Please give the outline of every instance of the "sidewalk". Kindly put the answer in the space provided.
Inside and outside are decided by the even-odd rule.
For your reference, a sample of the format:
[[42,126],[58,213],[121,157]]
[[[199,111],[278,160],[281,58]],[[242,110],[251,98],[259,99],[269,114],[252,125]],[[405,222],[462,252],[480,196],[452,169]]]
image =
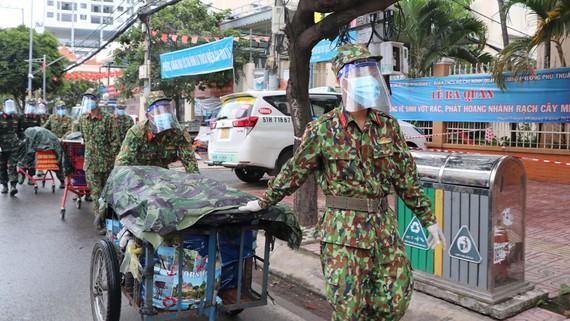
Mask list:
[[[527,236],[525,276],[527,280],[533,283],[536,287],[547,290],[552,298],[557,295],[561,284],[570,284],[570,274],[568,270],[570,266],[570,213],[570,185],[551,184],[535,182],[528,182],[527,203],[526,232]],[[324,296],[324,282],[319,259],[320,243],[312,238],[312,229],[304,229],[304,242],[299,251],[294,251],[288,248],[285,243],[277,241],[271,257],[271,272],[280,276],[294,281],[316,293]],[[403,321],[437,321],[468,321],[472,320],[489,321],[493,319],[444,301],[416,291],[409,310]],[[550,312],[541,308],[534,308],[506,320],[511,321],[570,321],[564,316]],[[282,202],[292,206],[292,197],[288,197]],[[261,190],[247,191],[256,195],[261,195]],[[319,201],[319,209],[324,205]],[[393,207],[393,199],[389,202]]]

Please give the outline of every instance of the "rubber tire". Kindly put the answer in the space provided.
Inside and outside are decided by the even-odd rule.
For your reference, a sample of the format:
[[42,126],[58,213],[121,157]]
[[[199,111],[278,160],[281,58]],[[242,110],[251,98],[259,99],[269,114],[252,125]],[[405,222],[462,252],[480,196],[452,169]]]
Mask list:
[[46,182],[44,179],[42,182],[42,188],[45,188],[46,184]]
[[75,206],[77,209],[81,209],[81,206],[82,202],[80,198],[78,198],[75,202]]
[[262,170],[254,168],[250,168],[244,167],[246,168],[236,168],[234,171],[237,177],[242,181],[248,183],[255,183],[259,182],[266,172]]
[[55,190],[55,185],[52,185],[52,193],[56,193],[55,192],[56,188]]
[[275,175],[276,175],[280,172],[282,168],[286,163],[287,161],[293,157],[293,149],[291,148],[286,148],[280,155],[276,163],[275,171]]
[[238,315],[239,314],[245,310],[243,309],[237,309],[229,311],[224,311],[224,314],[229,317],[234,317]]
[[95,313],[94,300],[92,296],[94,260],[98,251],[102,251],[103,260],[106,267],[108,288],[107,307],[105,321],[119,321],[121,312],[121,297],[122,299],[120,283],[121,277],[119,270],[119,264],[116,252],[113,243],[108,240],[99,240],[95,245],[92,252],[90,274],[90,300],[93,320],[97,320]]
[[34,186],[34,194],[37,194],[38,192],[38,187],[36,186]]
[[61,215],[61,220],[64,220],[65,219],[65,215],[66,211],[65,209],[61,209],[60,213]]

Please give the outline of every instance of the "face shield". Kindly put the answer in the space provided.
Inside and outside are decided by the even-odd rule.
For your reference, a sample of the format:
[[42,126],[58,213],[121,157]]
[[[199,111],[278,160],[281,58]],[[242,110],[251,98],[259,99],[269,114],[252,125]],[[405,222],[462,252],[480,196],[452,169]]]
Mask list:
[[17,112],[16,106],[14,100],[9,99],[4,102],[4,104],[3,109],[4,113],[11,115],[12,114],[16,114]]
[[390,109],[390,101],[389,92],[383,78],[379,68],[378,62],[374,60],[366,60],[345,65],[338,73],[342,94],[344,109],[349,112],[354,112],[365,109],[374,109],[388,113]]
[[24,110],[24,114],[28,115],[29,114],[35,114],[36,112],[36,107],[35,103],[31,102],[26,102],[25,105]]
[[175,110],[174,104],[171,100],[163,99],[164,100],[159,100],[150,105],[146,111],[146,116],[150,123],[152,132],[156,134],[164,131],[176,128],[179,129],[181,128],[175,116],[174,110]]
[[115,109],[115,115],[119,116],[123,116],[126,115],[125,106],[117,106]]
[[60,117],[63,117],[67,115],[67,111],[65,105],[56,105],[53,112],[54,114]]
[[41,116],[47,114],[47,106],[43,103],[39,103],[36,109],[36,114]]
[[82,109],[82,113],[89,113],[93,110],[97,108],[97,99],[95,96],[91,95],[84,95],[82,99],[81,105]]

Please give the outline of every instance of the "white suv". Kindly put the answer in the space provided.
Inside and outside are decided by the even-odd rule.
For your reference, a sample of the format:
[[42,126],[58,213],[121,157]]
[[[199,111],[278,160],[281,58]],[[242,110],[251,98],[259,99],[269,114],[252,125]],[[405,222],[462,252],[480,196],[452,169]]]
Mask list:
[[[291,118],[288,112],[288,102],[284,91],[249,91],[227,95],[221,98],[222,106],[216,120],[210,124],[212,131],[209,138],[208,149],[208,165],[219,165],[230,168],[234,168],[237,176],[242,181],[252,183],[259,181],[265,174],[276,175],[293,153],[294,133]],[[342,101],[340,94],[310,91],[313,120],[340,105]],[[407,142],[410,147],[425,149],[426,141],[421,130],[406,122],[399,121],[401,129],[406,137],[412,137]]]

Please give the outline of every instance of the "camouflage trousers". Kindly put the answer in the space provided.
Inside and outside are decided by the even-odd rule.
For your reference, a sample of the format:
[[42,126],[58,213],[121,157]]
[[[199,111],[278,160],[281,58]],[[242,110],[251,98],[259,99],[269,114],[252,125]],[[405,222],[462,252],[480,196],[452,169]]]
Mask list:
[[110,172],[95,172],[88,170],[85,171],[86,177],[86,181],[89,188],[91,197],[94,199],[94,203],[95,215],[99,214],[99,206],[98,200],[110,174]]
[[[402,245],[386,246],[378,246],[369,250],[328,243],[322,243],[321,252],[321,260],[326,286],[327,299],[333,308],[331,321],[396,321],[402,318],[409,305],[413,288],[413,282],[410,264]],[[401,243],[398,237],[396,242]]]
[[18,178],[17,175],[17,169],[18,155],[16,151],[2,151],[0,154],[0,184],[6,184],[9,182],[16,183]]

